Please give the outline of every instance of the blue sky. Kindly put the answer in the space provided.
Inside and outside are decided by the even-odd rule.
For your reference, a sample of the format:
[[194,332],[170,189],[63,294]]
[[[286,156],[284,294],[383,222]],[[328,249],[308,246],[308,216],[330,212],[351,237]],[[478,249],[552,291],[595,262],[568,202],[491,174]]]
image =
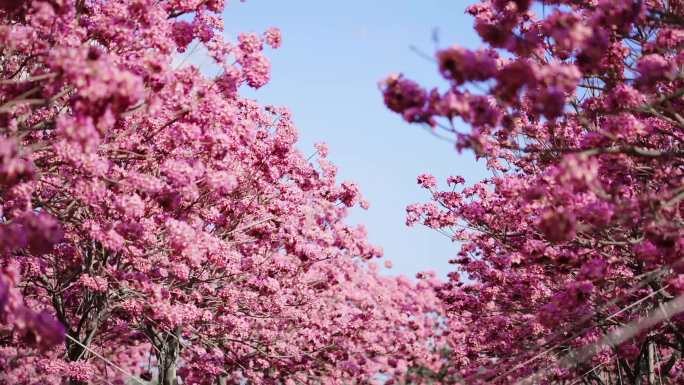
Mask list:
[[367,211],[359,210],[352,212],[350,222],[366,224],[371,242],[383,247],[386,257],[395,264],[390,273],[413,275],[418,271],[435,270],[443,275],[450,270],[447,260],[455,256],[458,246],[442,235],[425,228],[405,226],[405,208],[408,204],[428,200],[427,193],[416,186],[416,176],[428,170],[443,182],[448,175],[463,175],[470,184],[486,176],[486,170],[469,154],[459,155],[450,144],[439,140],[415,126],[410,126],[384,107],[376,82],[393,72],[401,72],[425,85],[442,85],[433,62],[413,52],[409,47],[414,46],[431,56],[436,47],[432,37],[435,28],[439,31],[439,45],[445,47],[455,43],[467,47],[477,47],[480,41],[472,29],[472,18],[464,13],[465,7],[474,1],[443,0],[303,1],[250,0],[245,3],[230,1],[224,14],[227,35],[234,37],[240,31],[261,32],[272,26],[280,27],[283,34],[283,47],[268,54],[273,66],[271,83],[251,95],[262,103],[289,106],[300,133],[300,149],[306,154],[313,153],[313,144],[322,141],[330,145],[330,158],[339,168],[340,180],[352,180],[358,183],[372,207]]

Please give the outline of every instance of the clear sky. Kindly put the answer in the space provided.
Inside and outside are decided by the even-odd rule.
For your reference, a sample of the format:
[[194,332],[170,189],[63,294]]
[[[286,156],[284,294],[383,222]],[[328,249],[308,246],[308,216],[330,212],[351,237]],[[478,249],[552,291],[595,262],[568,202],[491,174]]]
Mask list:
[[410,47],[415,46],[431,56],[435,50],[432,31],[439,30],[439,45],[445,47],[455,43],[467,47],[477,47],[480,41],[472,29],[473,19],[463,11],[473,0],[349,0],[345,1],[297,0],[250,0],[246,2],[230,1],[224,14],[227,34],[233,37],[240,31],[261,32],[272,26],[280,27],[283,34],[283,47],[268,54],[273,66],[271,83],[251,95],[262,103],[289,106],[300,133],[300,149],[306,154],[313,153],[313,143],[321,141],[328,143],[330,150],[329,158],[339,167],[340,180],[352,180],[358,183],[371,206],[368,211],[353,211],[350,222],[366,224],[371,242],[383,247],[386,257],[395,263],[391,273],[412,275],[422,270],[436,270],[443,275],[449,270],[448,259],[455,256],[458,246],[436,232],[420,227],[407,228],[405,224],[405,208],[408,204],[428,200],[428,194],[416,185],[416,176],[428,170],[444,183],[447,175],[463,175],[470,184],[486,175],[484,168],[469,154],[459,155],[450,144],[439,140],[417,127],[409,125],[384,107],[376,82],[393,72],[401,72],[425,85],[442,85],[434,62],[413,52]]

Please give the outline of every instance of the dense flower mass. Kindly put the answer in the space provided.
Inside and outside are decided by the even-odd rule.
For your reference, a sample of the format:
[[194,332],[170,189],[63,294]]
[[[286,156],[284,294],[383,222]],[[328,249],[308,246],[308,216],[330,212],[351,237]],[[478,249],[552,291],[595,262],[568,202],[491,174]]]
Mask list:
[[[453,46],[436,52],[437,69],[449,87],[429,90],[398,74],[380,83],[386,105],[409,122],[425,125],[453,138],[457,150],[470,149],[486,161],[494,176],[461,189],[462,177],[450,177],[447,190],[440,189],[432,178],[423,174],[417,181],[432,195],[432,202],[408,206],[407,224],[422,223],[449,235],[461,244],[449,281],[437,290],[447,309],[451,350],[445,364],[443,383],[488,384],[595,384],[684,383],[682,295],[684,291],[684,228],[682,217],[684,190],[684,121],[682,117],[684,81],[684,2],[659,0],[482,0],[467,8],[486,47],[476,50]],[[467,124],[468,130],[460,129],[459,120]]]
[[[311,162],[295,148],[298,135],[286,108],[262,105],[239,95],[242,87],[259,88],[269,81],[270,65],[263,50],[281,46],[280,30],[239,34],[233,42],[223,40],[222,1],[166,0],[20,0],[0,3],[0,375],[0,384],[134,384],[153,380],[160,384],[366,384],[379,381],[405,383],[440,374],[444,350],[441,305],[434,292],[439,283],[429,275],[417,282],[380,276],[370,260],[382,255],[381,250],[367,242],[365,228],[344,223],[349,206],[368,206],[353,182],[336,183],[336,168],[326,159],[327,145],[317,145],[318,161]],[[211,79],[183,61],[201,43],[221,72]]]

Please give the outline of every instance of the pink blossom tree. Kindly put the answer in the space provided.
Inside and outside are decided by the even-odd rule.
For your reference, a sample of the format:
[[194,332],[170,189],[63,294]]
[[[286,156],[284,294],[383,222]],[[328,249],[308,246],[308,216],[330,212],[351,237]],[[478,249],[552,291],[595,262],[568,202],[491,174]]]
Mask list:
[[387,107],[411,123],[426,126],[435,133],[452,139],[458,151],[469,149],[485,161],[493,176],[463,188],[463,177],[451,177],[443,189],[431,175],[419,176],[418,183],[430,191],[432,201],[408,207],[408,224],[420,223],[448,234],[462,246],[452,261],[458,268],[437,292],[447,308],[451,351],[444,383],[672,384],[684,382],[684,320],[681,294],[684,290],[684,229],[682,219],[684,191],[684,120],[683,116],[684,4],[680,1],[650,0],[483,0],[467,8],[485,47],[473,50],[454,45],[437,51],[435,61],[447,87],[430,91],[398,74],[380,83]]
[[[240,95],[241,87],[259,88],[269,81],[269,62],[264,53],[265,46],[276,48],[282,43],[278,30],[240,34],[234,42],[223,40],[222,0],[34,0],[1,2],[0,17],[0,276],[0,384],[132,384],[153,380],[161,385],[184,384],[325,384],[425,381],[421,372],[440,373],[444,348],[441,306],[434,291],[438,284],[431,276],[417,282],[380,276],[367,261],[382,255],[381,250],[367,243],[364,227],[351,227],[344,222],[348,207],[367,205],[354,182],[336,183],[336,168],[326,159],[327,147],[320,145],[314,163],[296,149],[297,133],[286,108],[261,105]],[[176,64],[196,44],[202,44],[221,73],[209,79],[195,67]]]

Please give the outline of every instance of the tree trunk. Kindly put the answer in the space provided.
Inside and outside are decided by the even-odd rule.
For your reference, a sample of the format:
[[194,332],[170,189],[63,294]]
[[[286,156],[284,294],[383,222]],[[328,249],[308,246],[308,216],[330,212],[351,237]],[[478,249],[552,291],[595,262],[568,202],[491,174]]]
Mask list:
[[649,341],[648,346],[648,377],[649,385],[656,385],[655,366],[655,350],[653,341]]
[[159,370],[158,381],[158,385],[178,385],[176,372],[177,370],[177,362],[180,352],[180,328],[176,328],[173,335],[163,334],[166,337],[163,339],[164,343],[159,347],[159,351],[157,354]]

